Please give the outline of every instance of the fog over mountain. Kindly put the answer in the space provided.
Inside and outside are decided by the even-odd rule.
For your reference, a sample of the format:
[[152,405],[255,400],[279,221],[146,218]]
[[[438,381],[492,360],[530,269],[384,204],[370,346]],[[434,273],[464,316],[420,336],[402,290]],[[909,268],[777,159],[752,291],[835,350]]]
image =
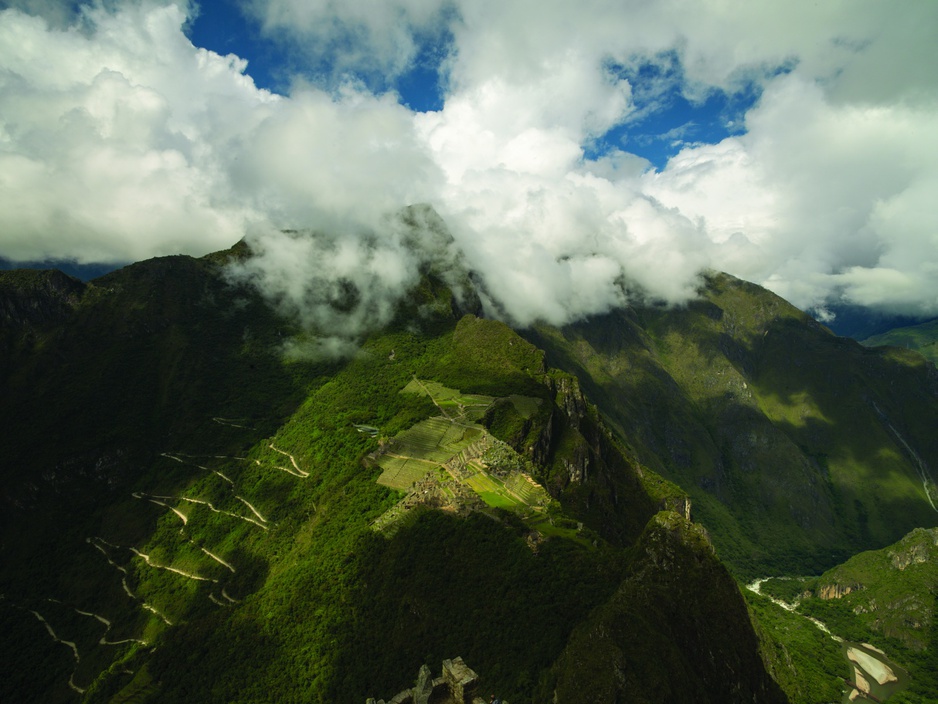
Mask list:
[[[366,13],[360,4],[253,0],[244,7],[258,34],[291,54],[288,88],[276,93],[256,86],[247,60],[194,46],[187,33],[201,12],[195,4],[127,0],[75,7],[25,0],[0,13],[0,256],[17,261],[72,258],[80,262],[128,261],[177,252],[201,254],[246,238],[263,257],[248,277],[299,306],[314,282],[352,280],[368,302],[358,312],[381,323],[390,299],[407,288],[420,264],[390,224],[402,207],[424,202],[437,211],[503,316],[520,326],[539,320],[559,324],[620,305],[636,289],[670,304],[688,300],[708,267],[761,283],[804,309],[842,302],[908,315],[938,315],[938,214],[928,204],[938,182],[938,89],[935,3],[798,2],[775,6],[716,2],[463,2],[459,0],[394,0]],[[667,134],[672,156],[659,166],[638,155],[639,127],[676,95],[698,107],[716,98],[756,97],[720,115],[722,136],[696,139],[692,119]],[[426,112],[413,111],[390,86],[429,54],[436,54],[442,107]],[[312,244],[279,232],[285,228],[328,233],[328,243]]]

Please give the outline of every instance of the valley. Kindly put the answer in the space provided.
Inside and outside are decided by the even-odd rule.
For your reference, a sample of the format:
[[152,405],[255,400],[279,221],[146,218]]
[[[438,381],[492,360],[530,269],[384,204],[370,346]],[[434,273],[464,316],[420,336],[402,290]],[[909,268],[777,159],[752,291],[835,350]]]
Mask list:
[[[853,675],[843,678],[847,686],[842,699],[842,704],[847,704],[859,700],[884,701],[896,694],[909,688],[910,681],[908,673],[890,660],[884,651],[868,643],[858,643],[850,642],[831,632],[827,625],[815,617],[799,613],[799,598],[794,602],[787,602],[775,596],[764,594],[772,603],[790,613],[797,613],[840,646],[842,655]],[[782,577],[756,579],[745,587],[755,594],[763,595],[761,588],[762,584],[770,579],[778,581],[800,581]]]
[[[73,291],[51,319],[20,319],[0,335],[7,357],[1,368],[4,465],[0,626],[18,636],[0,651],[6,670],[0,698],[21,702],[362,701],[375,693],[401,691],[421,665],[462,656],[488,687],[514,702],[609,700],[642,691],[649,702],[827,702],[847,695],[857,666],[874,696],[908,704],[929,701],[934,610],[920,596],[935,588],[924,574],[931,544],[915,531],[938,524],[930,495],[938,448],[930,430],[938,414],[933,373],[917,359],[839,341],[755,287],[718,277],[687,310],[633,307],[572,326],[521,331],[474,314],[442,281],[428,274],[386,328],[361,338],[357,355],[339,360],[285,358],[283,341],[308,335],[250,290],[224,280],[224,261],[250,254],[237,248],[202,259],[171,258],[133,265]],[[872,586],[869,571],[823,580],[852,554],[869,549],[893,550],[884,586]],[[889,654],[899,681],[880,687],[866,642]],[[789,612],[795,582],[757,578],[759,574],[821,574],[797,585],[813,595]],[[816,627],[819,622],[852,646],[852,652]],[[863,379],[861,392],[845,384],[850,376]]]

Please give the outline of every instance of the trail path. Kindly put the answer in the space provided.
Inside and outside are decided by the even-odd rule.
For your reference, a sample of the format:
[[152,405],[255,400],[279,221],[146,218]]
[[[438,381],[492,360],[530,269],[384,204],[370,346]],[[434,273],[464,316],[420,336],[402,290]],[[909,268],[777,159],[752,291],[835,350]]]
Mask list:
[[[188,522],[188,516],[187,516],[177,509],[152,496],[146,495],[139,492],[135,492],[131,495],[135,498],[146,500],[152,503],[169,509],[175,513],[182,521],[185,526]],[[174,498],[172,497],[160,497],[163,498]]]
[[[160,455],[180,463],[194,466],[207,471],[210,471],[218,476],[228,483],[233,486],[233,481],[225,475],[219,471],[181,459],[183,457],[199,457],[180,453],[173,454],[164,452]],[[218,456],[211,456],[217,459],[246,459],[244,458]]]
[[309,473],[299,468],[293,455],[274,446],[273,443],[269,443],[269,448],[288,457],[293,465],[295,471],[292,471],[288,468],[275,465],[274,466],[292,475],[300,477],[305,479],[309,477]]
[[444,467],[444,464],[439,462],[422,458],[401,455],[385,451],[384,456],[410,461],[421,462],[430,464],[436,467]]
[[237,419],[231,419],[219,417],[213,417],[212,420],[219,424],[242,429],[253,429],[249,426],[238,424],[244,422],[248,419],[235,418]]
[[162,502],[161,500],[171,500],[182,501],[207,506],[211,511],[247,522],[257,526],[268,531],[268,526],[264,524],[266,520],[258,511],[245,500],[241,499],[263,523],[255,519],[217,508],[210,502],[205,500],[182,496],[156,495],[145,494],[141,492],[134,492],[132,495],[136,498],[149,501],[155,504],[163,506],[171,510],[183,519],[183,523],[187,525],[188,517],[183,518],[184,514],[171,506]]
[[[163,456],[184,464],[188,464],[213,473],[228,483],[233,493],[234,490],[234,482],[228,476],[217,470],[208,468],[198,464],[181,459],[183,457],[197,457],[199,456],[186,455],[179,453],[174,454],[168,453],[162,453]],[[240,501],[247,506],[256,517],[263,523],[268,523],[267,519],[247,500],[243,497],[237,494],[233,494],[235,499]],[[248,458],[224,456],[210,456],[216,459],[231,459],[245,461],[252,461]],[[229,513],[228,514],[259,525],[255,521],[251,521],[235,514]],[[216,509],[207,502],[203,502],[216,512],[228,513],[223,511]],[[261,465],[259,461],[253,460],[256,464]],[[180,500],[189,500],[182,497]]]
[[[39,612],[31,609],[25,609],[38,619],[42,623],[52,640],[67,646],[71,649],[76,663],[75,667],[76,669],[80,661],[80,657],[77,646],[74,642],[60,639],[51,626]],[[82,695],[86,690],[77,686],[74,682],[75,669],[73,669],[68,681],[69,688]]]
[[77,613],[84,616],[91,617],[97,620],[105,626],[105,631],[98,642],[101,645],[119,645],[133,642],[141,644],[145,646],[148,645],[147,641],[133,638],[130,638],[113,641],[108,640],[107,637],[111,630],[112,626],[111,621],[100,615],[92,612],[87,612],[73,607],[73,610]]
[[230,564],[224,560],[220,557],[211,552],[204,547],[199,548],[207,555],[228,569],[234,574],[237,570]]
[[149,555],[140,551],[133,547],[128,547],[129,550],[145,561],[147,565],[155,569],[160,569],[172,572],[193,580],[217,583],[218,580],[187,572],[170,566],[157,564],[151,560]]
[[92,545],[104,555],[109,564],[122,573],[122,585],[126,594],[132,599],[141,603],[141,607],[153,613],[163,620],[169,626],[174,624],[163,614],[150,604],[137,597],[129,587],[127,583],[127,570],[113,561],[110,557],[109,553],[104,549],[103,545],[116,549],[120,549],[120,547],[110,543],[97,536],[95,539],[87,538],[86,542]]
[[437,401],[435,397],[431,393],[423,382],[415,376],[413,376],[413,380],[422,388],[424,392],[438,408],[443,417],[452,422],[454,420],[450,416]]

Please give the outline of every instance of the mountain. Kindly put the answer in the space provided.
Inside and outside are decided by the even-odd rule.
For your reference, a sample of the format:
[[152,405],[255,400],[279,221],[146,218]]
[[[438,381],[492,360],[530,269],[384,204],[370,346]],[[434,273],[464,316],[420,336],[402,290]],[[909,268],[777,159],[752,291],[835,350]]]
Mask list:
[[[821,621],[833,632],[852,642],[872,643],[879,653],[888,652],[890,659],[903,665],[910,675],[908,689],[889,699],[896,702],[933,702],[938,686],[938,626],[936,622],[936,596],[938,592],[938,530],[917,528],[896,543],[881,549],[862,552],[816,577],[767,580],[760,591],[795,605],[799,612]],[[901,680],[906,674],[898,667],[892,666]]]
[[431,266],[385,327],[362,337],[356,354],[340,359],[283,355],[286,346],[311,332],[226,273],[230,264],[253,256],[244,243],[204,258],[168,257],[135,264],[85,283],[58,272],[0,271],[0,451],[0,615],[4,628],[0,700],[21,702],[356,701],[407,689],[420,666],[460,657],[478,673],[481,691],[515,701],[813,701],[829,688],[846,663],[817,657],[827,644],[792,637],[784,615],[742,593],[736,579],[785,570],[803,575],[937,521],[921,483],[935,461],[935,378],[917,355],[869,350],[833,335],[762,289],[715,274],[698,300],[680,311],[641,305],[566,327],[518,331],[479,316],[478,298],[457,295]]
[[85,282],[104,275],[122,266],[118,264],[93,263],[83,264],[74,261],[64,260],[55,260],[20,262],[13,262],[0,256],[0,270],[57,270]]
[[892,329],[916,325],[928,321],[927,317],[910,315],[894,314],[873,310],[864,306],[855,305],[844,303],[832,303],[823,306],[825,325],[837,335],[859,340],[885,333]]
[[682,308],[633,307],[557,329],[543,326],[524,332],[527,339],[546,351],[549,363],[572,373],[638,461],[684,488],[693,499],[695,515],[709,530],[723,559],[746,580],[766,574],[818,573],[860,550],[891,544],[916,526],[938,525],[934,468],[938,467],[938,441],[933,420],[938,412],[938,373],[919,356],[901,349],[872,350],[834,334],[765,289],[719,274],[707,278],[699,299]]
[[938,365],[938,320],[933,320],[916,325],[904,327],[897,327],[882,333],[867,338],[861,341],[863,345],[870,347],[888,346],[906,348],[917,352],[934,364]]

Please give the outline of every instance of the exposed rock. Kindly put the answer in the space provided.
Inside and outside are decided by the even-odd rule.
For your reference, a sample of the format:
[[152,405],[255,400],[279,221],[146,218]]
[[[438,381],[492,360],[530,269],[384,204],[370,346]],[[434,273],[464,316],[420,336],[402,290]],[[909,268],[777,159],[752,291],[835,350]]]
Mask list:
[[430,670],[425,664],[421,666],[415,687],[401,691],[388,701],[370,698],[366,700],[366,704],[485,704],[478,696],[478,675],[464,663],[461,657],[443,660],[442,667],[442,677],[432,678]]
[[[847,656],[850,661],[854,663],[857,668],[862,668],[868,675],[872,677],[881,685],[897,681],[898,679],[894,672],[888,665],[864,652],[860,648],[850,647],[847,652]],[[869,692],[869,684],[863,691]],[[858,683],[861,678],[857,670]]]
[[823,600],[838,599],[857,590],[862,589],[862,585],[850,585],[830,584],[821,586],[818,592],[818,597]]
[[892,566],[902,572],[910,566],[928,561],[930,553],[934,547],[938,545],[938,529],[917,529],[910,534],[909,539],[904,540],[901,549],[892,550],[888,553]]
[[30,325],[40,325],[64,320],[71,312],[87,286],[79,280],[56,270],[37,271],[27,270],[0,271],[0,320],[4,325],[20,327]]

